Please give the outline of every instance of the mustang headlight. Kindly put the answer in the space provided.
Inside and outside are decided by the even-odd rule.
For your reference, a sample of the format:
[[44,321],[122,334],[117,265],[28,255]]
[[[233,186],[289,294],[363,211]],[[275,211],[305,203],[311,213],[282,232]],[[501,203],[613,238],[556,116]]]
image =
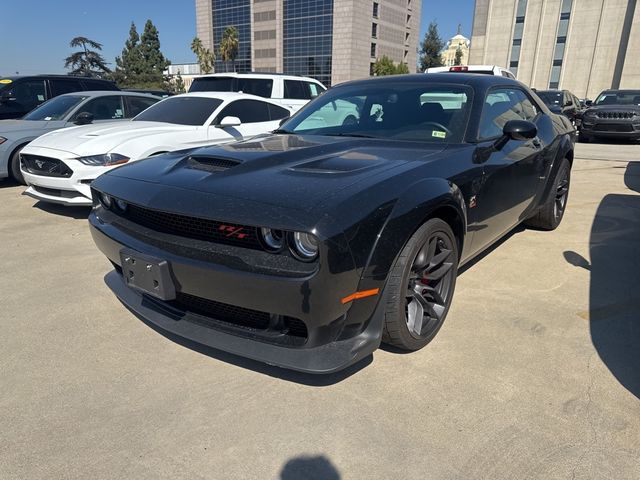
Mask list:
[[129,157],[120,154],[114,153],[108,153],[106,154],[94,155],[82,157],[79,157],[76,159],[85,165],[94,166],[112,166],[126,163],[130,160]]
[[319,248],[317,238],[311,234],[303,232],[294,232],[292,242],[292,253],[298,258],[305,261],[310,261],[317,257]]
[[261,228],[259,231],[259,235],[260,239],[265,247],[269,250],[274,252],[279,251],[283,248],[284,244],[285,235],[283,231],[274,229],[266,228]]
[[100,195],[100,199],[104,206],[108,209],[110,209],[113,203],[112,197],[109,195],[105,193],[101,193]]

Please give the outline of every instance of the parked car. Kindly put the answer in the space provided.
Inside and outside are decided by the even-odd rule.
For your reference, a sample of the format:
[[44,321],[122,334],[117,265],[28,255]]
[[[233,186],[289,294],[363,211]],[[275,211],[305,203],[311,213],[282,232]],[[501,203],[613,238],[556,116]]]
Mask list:
[[148,95],[142,95],[133,93],[110,91],[88,91],[61,95],[46,102],[30,112],[21,119],[13,120],[0,120],[0,178],[11,177],[18,182],[24,184],[20,168],[19,154],[23,147],[39,136],[48,132],[72,126],[85,124],[110,122],[132,118],[150,106],[157,102],[160,98]]
[[189,88],[189,92],[213,91],[220,92],[241,92],[273,99],[295,112],[312,99],[323,93],[327,89],[322,83],[312,78],[290,75],[263,73],[219,73],[196,77]]
[[278,127],[280,121],[291,114],[290,110],[264,98],[235,93],[216,93],[200,92],[169,97],[148,108],[130,121],[112,125],[95,125],[70,128],[49,133],[38,138],[25,147],[21,153],[21,171],[29,186],[24,193],[41,201],[70,205],[91,205],[90,183],[99,175],[119,165],[174,150],[238,140],[273,130]]
[[580,141],[585,142],[600,138],[608,138],[630,140],[636,141],[640,139],[640,90],[604,90],[584,112],[582,126],[580,133]]
[[583,109],[580,101],[577,97],[567,90],[536,90],[535,92],[553,113],[564,115],[568,117],[576,128],[580,128]]
[[459,65],[461,66],[435,67],[427,68],[424,73],[471,73],[503,76],[508,78],[515,79],[515,75],[507,69],[494,65]]
[[[115,267],[105,281],[127,307],[156,326],[197,342],[287,368],[318,373],[337,371],[372,353],[382,341],[406,350],[417,350],[432,340],[443,323],[452,302],[458,267],[471,261],[520,223],[551,231],[561,223],[568,196],[575,132],[567,118],[553,114],[521,83],[501,76],[452,74],[388,76],[340,84],[307,105],[272,134],[225,145],[172,153],[116,169],[98,178],[92,185],[94,206],[89,218],[93,240]],[[352,102],[360,113],[355,123],[317,125],[324,108],[333,102]]]
[[37,75],[33,76],[13,76],[0,78],[0,119],[7,119],[20,118],[47,100],[62,94],[83,91],[115,91],[120,90],[113,82],[101,79],[62,75]]

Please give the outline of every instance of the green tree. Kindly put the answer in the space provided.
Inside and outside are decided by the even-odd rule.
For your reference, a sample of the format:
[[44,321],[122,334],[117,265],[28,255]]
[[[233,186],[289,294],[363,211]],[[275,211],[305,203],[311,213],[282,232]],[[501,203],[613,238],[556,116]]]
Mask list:
[[65,68],[70,68],[72,74],[87,76],[92,76],[101,77],[111,72],[104,59],[98,51],[102,50],[102,44],[89,39],[85,37],[80,36],[73,38],[70,42],[70,47],[82,47],[82,50],[73,53],[65,59]]
[[141,63],[142,67],[140,75],[140,87],[145,88],[163,88],[165,79],[164,72],[171,62],[166,59],[160,50],[160,45],[159,34],[157,29],[149,19],[145,24],[144,30],[140,38],[139,50],[141,58]]
[[237,56],[239,47],[238,32],[235,26],[230,26],[225,29],[219,48],[219,52],[221,59],[225,62],[232,61],[233,67],[233,71],[235,71],[235,60]]
[[390,58],[385,55],[376,61],[373,66],[373,74],[376,76],[394,75],[399,74],[405,74],[410,72],[407,65],[403,63],[396,65],[394,63]]
[[140,39],[135,24],[132,22],[130,27],[129,36],[122,51],[122,55],[116,58],[116,68],[113,76],[115,81],[122,87],[137,87],[140,82],[140,76],[144,68],[142,60],[142,56],[140,50]]
[[173,77],[169,83],[169,91],[176,94],[185,93],[185,87],[183,79],[182,78],[179,69],[177,74],[174,78]]
[[431,22],[423,40],[421,43],[421,48],[419,53],[420,57],[420,71],[424,72],[427,68],[434,67],[439,67],[443,65],[441,53],[444,47],[444,43],[439,35],[436,22]]
[[204,47],[201,41],[198,37],[195,37],[191,44],[191,49],[196,56],[200,67],[201,73],[206,74],[211,73],[215,59],[215,54],[208,49]]
[[460,46],[458,46],[456,50],[454,61],[454,65],[456,65],[457,66],[462,64],[462,58],[463,54],[462,50]]

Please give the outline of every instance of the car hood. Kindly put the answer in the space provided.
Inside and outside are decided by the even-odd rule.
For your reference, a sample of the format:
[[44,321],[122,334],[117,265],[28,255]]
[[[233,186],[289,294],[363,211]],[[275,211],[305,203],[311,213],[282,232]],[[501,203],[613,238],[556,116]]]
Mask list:
[[65,125],[66,122],[62,121],[50,121],[22,120],[19,119],[15,120],[0,120],[0,136],[8,136],[5,134],[15,134],[25,132],[42,132],[52,128],[60,128]]
[[[262,135],[249,140],[223,145],[170,153],[117,168],[99,178],[96,187],[106,186],[108,192],[117,195],[121,191],[125,199],[136,202],[126,190],[148,191],[138,197],[145,204],[155,204],[154,198],[173,198],[173,209],[181,208],[178,198],[197,197],[198,191],[208,199],[203,207],[203,213],[212,214],[216,207],[231,202],[246,204],[250,208],[266,205],[309,211],[345,189],[354,192],[358,183],[368,178],[406,166],[411,162],[422,165],[426,160],[434,157],[446,147],[438,144],[421,144],[414,142],[391,142],[382,140],[320,136]],[[138,182],[155,184],[152,188],[134,187]],[[170,193],[177,188],[189,193]],[[216,202],[221,198],[228,199],[223,202]]]
[[137,138],[160,134],[194,130],[200,127],[179,125],[159,122],[127,121],[114,124],[88,125],[68,128],[50,133],[39,138],[30,144],[34,146],[66,151],[78,156],[107,153],[112,151],[125,142]]

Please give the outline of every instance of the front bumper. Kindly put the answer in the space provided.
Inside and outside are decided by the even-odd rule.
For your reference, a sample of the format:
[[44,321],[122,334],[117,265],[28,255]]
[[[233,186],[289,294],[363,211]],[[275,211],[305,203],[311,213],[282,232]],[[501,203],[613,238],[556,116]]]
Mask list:
[[640,124],[631,121],[611,120],[589,117],[584,117],[580,129],[582,134],[594,137],[626,139],[640,139]]
[[[245,265],[248,269],[230,268],[219,255],[217,263],[182,255],[178,252],[163,247],[161,243],[154,245],[128,234],[125,230],[101,221],[94,211],[89,218],[91,234],[97,246],[116,265],[116,270],[106,276],[105,281],[122,303],[139,316],[164,330],[204,345],[285,368],[311,373],[329,373],[341,370],[366,357],[379,347],[381,337],[384,305],[379,296],[368,298],[344,305],[339,301],[345,291],[356,291],[359,278],[352,272],[339,275],[329,273],[328,269],[319,269],[304,275],[286,276],[271,274],[267,271],[255,272],[261,262],[252,263],[246,259],[236,265]],[[163,259],[169,263],[176,290],[181,293],[221,303],[232,308],[248,309],[298,319],[306,325],[307,335],[304,343],[294,344],[285,341],[286,332],[271,330],[257,330],[229,323],[223,319],[202,315],[198,312],[176,309],[171,303],[156,299],[127,286],[122,278],[120,252],[124,247]]]

